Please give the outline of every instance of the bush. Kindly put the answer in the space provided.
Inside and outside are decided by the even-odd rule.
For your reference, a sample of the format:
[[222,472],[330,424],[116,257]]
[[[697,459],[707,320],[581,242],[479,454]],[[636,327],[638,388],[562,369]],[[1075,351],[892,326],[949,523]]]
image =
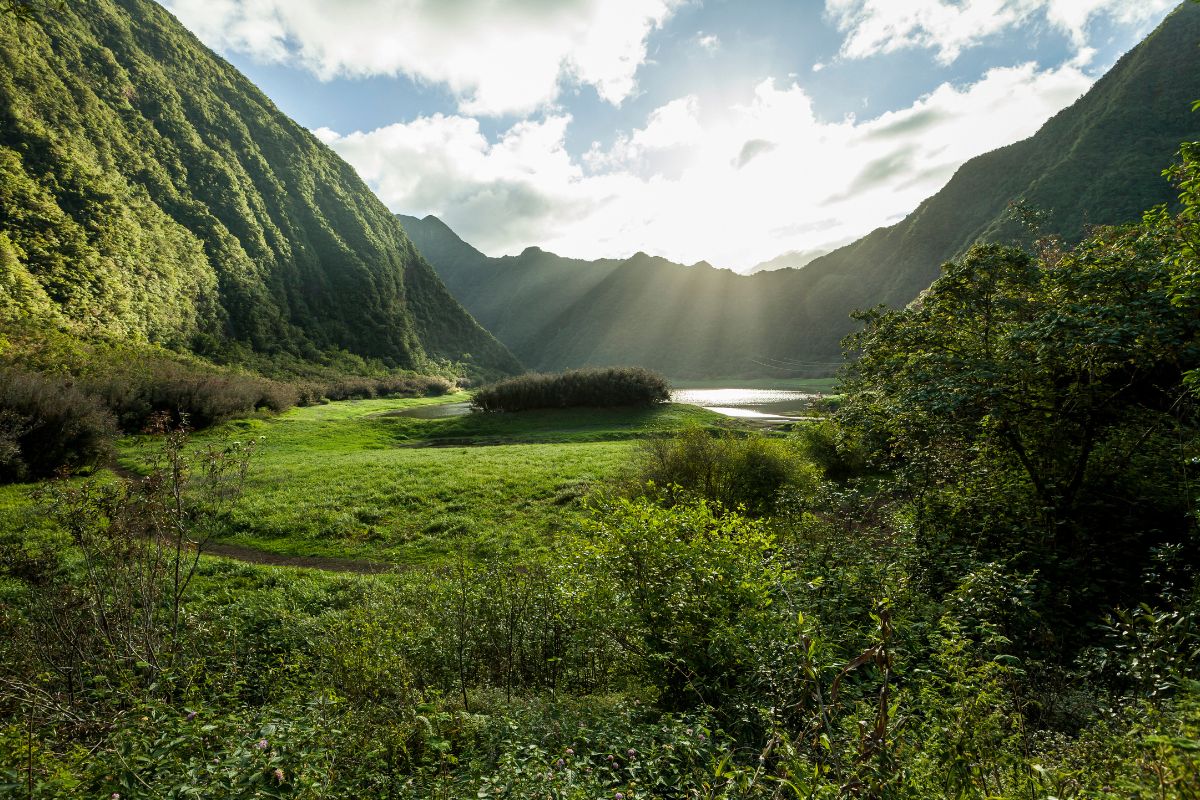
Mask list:
[[533,373],[501,381],[478,390],[472,400],[472,405],[480,411],[515,411],[550,408],[589,407],[650,406],[668,401],[670,396],[670,387],[665,378],[646,369],[634,367],[612,367],[571,370],[556,374]]
[[761,435],[738,436],[731,433],[715,434],[697,427],[672,438],[647,440],[642,446],[637,477],[639,488],[651,483],[670,506],[686,498],[701,498],[715,502],[727,509],[743,508],[748,514],[761,515],[773,510],[782,490],[791,489],[807,496],[814,492],[819,481],[818,470],[803,458],[801,451],[795,442]]
[[796,437],[800,450],[808,460],[820,467],[826,478],[837,481],[843,481],[864,474],[867,470],[867,453],[851,432],[828,419],[798,427]]
[[97,398],[85,394],[68,380],[34,373],[6,370],[0,372],[0,483],[51,476],[62,467],[75,468],[94,466],[108,456],[116,427],[112,417]]
[[114,413],[123,429],[130,432],[142,430],[155,414],[170,413],[177,423],[186,414],[189,426],[203,428],[240,415],[250,414],[261,408],[279,413],[297,404],[301,393],[291,385],[251,375],[197,371],[178,364],[154,363],[141,369],[111,373],[103,379],[94,381],[88,386]]
[[380,397],[414,397],[443,395],[451,391],[455,386],[444,377],[413,374],[404,374],[379,378],[351,377],[328,384],[323,393],[327,399],[334,401]]

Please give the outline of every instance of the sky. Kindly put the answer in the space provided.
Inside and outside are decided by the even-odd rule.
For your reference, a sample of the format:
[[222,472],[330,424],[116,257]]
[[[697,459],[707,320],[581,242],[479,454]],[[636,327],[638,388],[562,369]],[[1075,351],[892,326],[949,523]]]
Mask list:
[[1076,99],[1166,16],[1177,0],[160,0],[183,24],[255,82],[278,106],[346,159],[394,213],[438,216],[467,241],[491,256],[515,254],[532,245],[574,258],[627,257],[640,250],[684,263],[702,261],[742,271],[786,253],[792,265],[901,219],[948,181],[963,161],[1028,136]]

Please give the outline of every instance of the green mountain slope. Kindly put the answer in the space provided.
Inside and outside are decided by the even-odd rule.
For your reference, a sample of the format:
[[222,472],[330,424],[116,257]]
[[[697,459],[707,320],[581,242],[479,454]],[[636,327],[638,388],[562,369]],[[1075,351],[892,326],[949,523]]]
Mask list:
[[340,349],[396,367],[420,369],[435,359],[470,359],[479,372],[510,372],[520,368],[515,359],[458,304],[410,243],[401,226],[344,161],[280,111],[235,69],[208,50],[153,0],[91,0],[52,7],[31,22],[0,14],[0,324],[51,325],[85,336],[150,343],[217,356],[242,350],[315,359]]
[[1200,115],[1190,113],[1190,102],[1200,95],[1200,5],[1185,3],[1078,101],[1048,121],[1034,137],[968,161],[944,188],[898,224],[874,232],[799,269],[784,269],[742,277],[701,264],[690,267],[638,256],[625,262],[578,262],[531,250],[513,258],[489,259],[456,238],[439,220],[404,218],[410,235],[459,299],[528,365],[544,369],[627,362],[659,369],[677,377],[787,376],[829,371],[840,356],[840,340],[854,328],[849,312],[883,303],[898,307],[911,301],[937,277],[941,264],[966,250],[975,240],[1018,241],[1026,235],[1011,217],[1009,204],[1020,199],[1046,212],[1045,229],[1078,240],[1087,225],[1133,221],[1146,207],[1174,201],[1174,190],[1159,174],[1172,160],[1180,142],[1200,137]]

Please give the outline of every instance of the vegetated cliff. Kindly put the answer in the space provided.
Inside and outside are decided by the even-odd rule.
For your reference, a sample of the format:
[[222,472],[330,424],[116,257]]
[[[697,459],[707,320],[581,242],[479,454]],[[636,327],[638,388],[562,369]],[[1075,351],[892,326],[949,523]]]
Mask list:
[[344,350],[387,366],[421,370],[437,360],[466,360],[477,373],[507,373],[520,369],[516,359],[458,304],[410,242],[398,221],[340,157],[280,111],[239,72],[204,46],[153,0],[91,0],[47,7],[28,21],[0,14],[0,325],[48,325],[86,337],[151,343],[219,358],[242,352],[316,360]]

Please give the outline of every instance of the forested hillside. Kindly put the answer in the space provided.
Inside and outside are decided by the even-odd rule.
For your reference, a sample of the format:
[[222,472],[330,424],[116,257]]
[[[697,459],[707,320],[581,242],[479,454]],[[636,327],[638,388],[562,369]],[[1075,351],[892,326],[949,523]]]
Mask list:
[[578,262],[533,249],[511,258],[489,259],[460,241],[438,219],[403,218],[412,238],[458,298],[526,364],[543,369],[624,363],[640,364],[680,377],[788,376],[829,371],[840,356],[839,341],[855,328],[849,313],[883,303],[897,308],[911,301],[937,277],[941,264],[959,255],[977,240],[1028,243],[1029,235],[1014,218],[1009,205],[1020,200],[1041,212],[1043,229],[1077,242],[1090,224],[1118,224],[1136,219],[1143,209],[1175,199],[1171,187],[1159,174],[1183,140],[1197,137],[1200,119],[1188,110],[1200,90],[1199,6],[1189,3],[1174,12],[1154,33],[1127,55],[1079,101],[1050,120],[1034,137],[969,161],[944,188],[897,225],[877,231],[798,270],[784,269],[743,278],[701,263],[690,267],[640,255],[626,261]]
[[505,373],[519,368],[514,358],[455,301],[407,238],[401,226],[344,161],[280,111],[233,67],[211,52],[153,0],[92,0],[51,6],[30,17],[0,14],[0,325],[23,331],[58,330],[83,339],[152,344],[226,361],[239,353],[313,361],[344,351],[390,368],[427,369],[436,361],[467,361],[475,372]]

